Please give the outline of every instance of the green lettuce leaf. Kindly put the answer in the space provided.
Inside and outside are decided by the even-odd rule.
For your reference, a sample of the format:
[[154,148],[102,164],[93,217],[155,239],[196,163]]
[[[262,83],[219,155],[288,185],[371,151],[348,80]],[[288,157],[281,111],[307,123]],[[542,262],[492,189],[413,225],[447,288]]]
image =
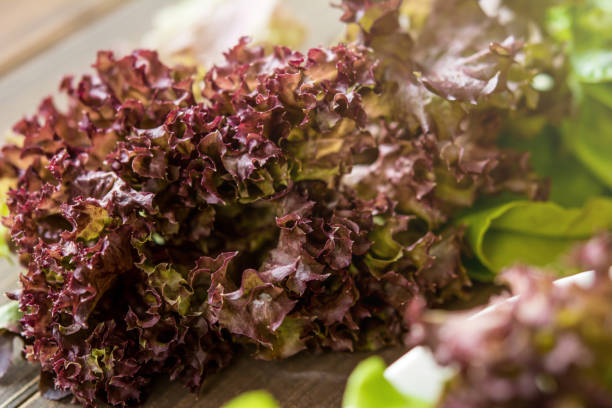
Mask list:
[[[604,198],[592,198],[581,208],[564,208],[553,202],[510,201],[504,204],[484,207],[460,218],[458,222],[466,225],[466,237],[477,258],[489,271],[496,273],[506,267],[518,262],[540,266],[552,265],[559,261],[559,257],[569,249],[577,241],[587,239],[598,232],[612,229],[612,199]],[[475,279],[487,277],[469,270]]]
[[549,200],[566,207],[581,207],[591,197],[607,195],[610,191],[603,182],[593,174],[564,142],[559,129],[547,125],[537,136],[530,138],[517,137],[511,132],[506,132],[499,143],[505,147],[509,147],[521,151],[528,151],[530,155],[530,164],[539,176],[550,180]]
[[[582,103],[579,115],[575,118],[566,122],[563,127],[564,140],[586,167],[590,169],[597,177],[609,187],[612,187],[612,110],[600,103],[590,98],[585,98]],[[612,92],[610,97],[612,100]]]
[[612,113],[612,29],[612,2],[605,0],[587,0],[580,2],[569,2],[565,5],[551,9],[549,13],[548,24],[549,31],[560,41],[566,44],[573,69],[571,79],[575,95],[579,101],[578,114],[574,117],[566,120],[562,128],[564,141],[589,170],[608,186],[612,186]]
[[582,84],[582,90],[583,94],[587,95],[593,99],[604,105],[609,109],[612,109],[612,81],[604,83],[590,84],[586,83]]
[[589,83],[597,83],[612,80],[612,50],[598,49],[600,50],[588,50],[576,52],[572,57],[572,63],[575,73],[580,80]]
[[567,44],[575,76],[580,82],[593,83],[603,82],[612,80],[612,29],[612,3],[608,0],[586,0],[584,1],[566,1],[564,5],[551,8],[548,13],[547,25],[548,29],[558,40]]
[[390,383],[384,378],[385,362],[379,357],[372,357],[365,360],[358,365],[352,373],[348,380],[342,404],[342,408],[432,408],[431,404],[413,397],[409,397],[402,394]]
[[223,408],[278,408],[279,406],[274,399],[268,392],[262,391],[253,391],[242,394],[221,407]]

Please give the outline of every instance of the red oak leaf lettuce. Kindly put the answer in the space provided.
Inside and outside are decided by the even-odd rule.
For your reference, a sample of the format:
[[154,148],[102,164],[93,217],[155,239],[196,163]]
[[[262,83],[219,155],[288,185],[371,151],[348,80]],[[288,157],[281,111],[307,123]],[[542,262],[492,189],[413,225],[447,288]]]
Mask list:
[[486,16],[475,1],[457,1],[432,3],[419,34],[402,26],[400,1],[344,1],[345,22],[359,22],[359,38],[350,43],[298,53],[281,46],[267,54],[244,39],[226,53],[226,64],[211,68],[203,77],[189,68],[163,66],[154,52],[141,50],[119,59],[109,52],[99,52],[94,74],[61,82],[70,104],[64,113],[47,98],[36,114],[13,127],[24,143],[3,147],[0,159],[1,176],[17,182],[8,194],[9,216],[4,220],[24,269],[19,296],[27,358],[40,363],[46,379],[88,407],[102,399],[116,406],[141,401],[146,384],[158,373],[168,373],[197,391],[207,375],[228,364],[237,347],[247,348],[260,358],[284,358],[303,350],[368,350],[399,343],[409,329],[404,317],[416,294],[437,305],[461,295],[470,282],[462,261],[468,254],[461,229],[447,225],[456,210],[471,206],[477,197],[506,191],[539,199],[545,192],[523,153],[495,146],[503,116],[529,117],[539,112],[538,93],[528,85],[545,62],[530,60],[523,31]]

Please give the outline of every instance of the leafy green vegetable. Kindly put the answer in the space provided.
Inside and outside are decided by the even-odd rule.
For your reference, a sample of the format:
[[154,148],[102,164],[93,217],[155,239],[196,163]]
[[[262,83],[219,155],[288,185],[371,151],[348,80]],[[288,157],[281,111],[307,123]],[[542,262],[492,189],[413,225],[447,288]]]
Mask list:
[[223,408],[278,408],[279,406],[272,396],[268,393],[264,391],[252,391],[243,394],[233,399],[229,402],[221,407]]
[[386,367],[384,361],[378,357],[372,357],[365,360],[358,365],[349,378],[345,392],[342,407],[345,408],[430,408],[431,404],[413,397],[409,397],[402,394],[390,383],[384,377],[384,371]]
[[572,75],[573,87],[580,103],[577,116],[566,120],[562,128],[564,140],[582,162],[588,168],[608,186],[612,186],[612,117],[612,53],[612,2],[605,0],[588,0],[574,4],[572,1],[565,5],[551,9],[548,21],[549,30],[561,41],[567,43],[573,70]]
[[580,114],[574,119],[567,121],[563,127],[564,139],[568,145],[572,148],[584,164],[587,167],[609,187],[612,187],[612,109],[606,107],[600,103],[590,98],[585,98],[580,109]]
[[587,239],[597,232],[612,229],[612,199],[602,198],[593,198],[588,201],[583,208],[564,208],[553,202],[512,201],[504,204],[485,207],[477,210],[461,218],[458,222],[466,225],[466,237],[480,262],[493,272],[498,272],[503,268],[519,262],[541,266],[549,265],[559,261],[559,256],[566,252],[576,241]]
[[610,191],[576,156],[566,145],[558,129],[547,125],[541,132],[534,137],[527,138],[517,137],[509,132],[505,133],[500,141],[502,146],[529,152],[532,166],[539,176],[547,178],[550,184],[549,200],[567,207],[580,207],[591,197],[606,195]]
[[[563,75],[563,50],[525,36],[522,17],[502,20],[485,15],[476,0],[434,0],[412,14],[397,1],[344,0],[342,21],[359,27],[355,42],[300,53],[280,46],[267,52],[243,39],[226,53],[226,62],[199,75],[194,68],[164,66],[154,51],[139,50],[122,58],[100,51],[93,74],[61,82],[68,99],[67,110],[58,110],[51,99],[44,100],[36,114],[13,127],[23,141],[0,150],[0,177],[14,183],[8,194],[9,215],[5,220],[19,258],[26,264],[20,295],[27,358],[39,362],[57,389],[70,391],[78,402],[91,406],[98,398],[113,405],[141,402],[143,389],[158,373],[167,373],[197,392],[206,376],[227,365],[239,346],[246,346],[261,358],[285,358],[302,350],[370,350],[401,342],[411,327],[404,319],[411,300],[420,295],[433,305],[461,297],[470,283],[460,257],[466,246],[461,228],[446,228],[458,210],[472,206],[476,199],[509,191],[527,200],[544,196],[543,182],[534,175],[523,152],[499,148],[493,141],[508,115],[520,119],[549,114],[537,104],[542,94],[530,85],[537,74]],[[418,26],[405,27],[402,12],[422,18]]]
[[608,82],[595,84],[582,83],[582,92],[586,95],[606,106],[608,109],[612,109],[612,81]]
[[596,83],[612,79],[612,32],[610,28],[612,24],[612,3],[607,0],[586,0],[582,1],[566,1],[562,5],[552,8],[548,11],[547,28],[559,41],[567,43],[575,75],[582,82]]
[[[200,74],[186,67],[167,68],[153,51],[139,50],[121,59],[100,51],[93,74],[61,82],[69,101],[66,111],[57,110],[51,99],[44,100],[35,116],[20,121],[14,129],[24,140],[0,150],[0,177],[12,184],[7,199],[12,246],[25,265],[19,297],[28,359],[39,362],[55,388],[69,392],[86,407],[100,400],[120,406],[141,401],[143,388],[160,372],[182,380],[197,392],[206,376],[227,365],[238,347],[246,346],[261,358],[284,358],[301,351],[374,349],[401,342],[412,328],[405,316],[417,295],[436,305],[463,295],[470,283],[462,257],[467,251],[463,228],[453,226],[458,213],[480,200],[513,193],[515,201],[488,205],[463,218],[467,240],[480,262],[491,271],[470,274],[483,279],[516,260],[543,265],[551,263],[573,242],[612,227],[611,202],[604,198],[584,202],[587,197],[605,195],[612,183],[607,160],[611,155],[606,140],[609,129],[608,44],[605,4],[595,0],[559,7],[550,32],[569,43],[569,54],[541,25],[547,7],[560,1],[499,1],[499,15],[485,13],[477,0],[385,1],[344,0],[342,20],[352,25],[355,41],[302,54],[281,46],[270,50],[250,46],[245,38],[226,53],[226,62]],[[577,123],[564,126],[563,146],[551,151],[545,130],[530,147],[500,146],[498,135],[509,120],[536,137],[547,124],[555,126],[570,113],[572,97],[567,82],[570,56],[584,103]],[[384,383],[380,361],[357,371],[349,389],[383,389],[386,407],[406,403]],[[553,202],[577,207],[568,210],[552,202],[529,202],[546,198],[546,184],[536,173],[553,180]],[[349,396],[347,404],[368,404],[368,398]],[[561,164],[556,152],[568,153]]]
[[589,50],[587,51],[576,52],[573,56],[572,60],[576,75],[582,81],[590,83],[598,83],[604,81],[608,81],[612,79],[612,51],[602,50]]
[[[612,35],[609,27],[612,20],[612,2],[589,0],[582,2],[566,1],[548,11],[548,29],[558,41],[566,43],[573,70],[569,78],[577,104],[577,114],[565,120],[560,130],[550,125],[541,125],[542,117],[511,125],[500,140],[502,146],[529,152],[532,166],[540,176],[548,178],[551,184],[549,202],[510,201],[486,205],[471,212],[458,222],[467,224],[466,236],[478,260],[489,272],[481,268],[471,268],[469,276],[487,279],[503,268],[517,262],[543,266],[559,263],[559,258],[575,241],[590,238],[595,232],[612,229],[612,201],[606,198],[612,185],[612,88],[608,82],[612,79]],[[527,130],[537,130],[531,138]],[[508,3],[510,7],[520,6]]]

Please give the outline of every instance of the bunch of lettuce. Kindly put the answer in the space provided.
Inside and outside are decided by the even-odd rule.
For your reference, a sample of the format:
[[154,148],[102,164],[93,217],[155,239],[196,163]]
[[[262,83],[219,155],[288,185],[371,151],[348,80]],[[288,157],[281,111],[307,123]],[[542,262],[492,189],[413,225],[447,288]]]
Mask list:
[[[470,209],[478,200],[506,193],[525,200],[546,198],[547,184],[529,165],[529,152],[500,144],[508,123],[556,123],[570,110],[569,66],[561,45],[544,29],[538,15],[516,13],[505,20],[484,13],[476,0],[433,1],[424,14],[410,2],[345,0],[343,20],[351,24],[352,42],[301,54],[279,46],[269,54],[242,41],[226,53],[226,64],[212,68],[203,77],[187,67],[166,68],[152,51],[137,51],[118,60],[109,52],[99,52],[94,74],[60,84],[70,103],[66,112],[56,108],[51,99],[44,100],[35,116],[19,122],[13,129],[24,141],[2,148],[0,175],[16,185],[8,191],[6,225],[10,230],[12,244],[25,270],[20,279],[22,289],[11,296],[20,303],[26,358],[39,362],[47,379],[88,407],[100,399],[117,406],[140,401],[146,385],[157,373],[167,373],[197,391],[207,375],[228,364],[237,348],[246,348],[259,358],[285,358],[300,351],[373,349],[401,342],[409,327],[404,318],[412,299],[418,295],[434,306],[463,295],[470,282],[463,260],[475,261],[482,254],[464,238],[464,222],[456,222],[462,209]],[[559,84],[548,91],[537,91],[533,81],[544,72]],[[590,223],[579,239],[595,230]]]

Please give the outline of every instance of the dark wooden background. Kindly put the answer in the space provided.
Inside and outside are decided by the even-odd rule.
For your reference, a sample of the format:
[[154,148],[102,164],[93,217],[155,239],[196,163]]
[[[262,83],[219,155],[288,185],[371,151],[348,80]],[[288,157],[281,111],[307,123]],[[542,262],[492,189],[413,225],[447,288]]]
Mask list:
[[[68,73],[81,73],[89,69],[98,49],[112,49],[123,52],[137,46],[142,36],[150,28],[152,15],[162,6],[172,4],[171,0],[0,0],[0,138],[21,116],[33,113],[39,101],[46,95],[55,93],[61,77]],[[282,362],[267,362],[241,357],[229,368],[212,378],[199,396],[195,396],[179,385],[160,379],[154,383],[145,407],[216,408],[242,392],[257,389],[267,389],[287,408],[339,407],[347,377],[357,363],[369,355],[366,354],[329,353],[316,356],[303,354]],[[42,399],[38,391],[38,368],[21,361],[0,380],[0,408],[25,407],[29,408],[68,407],[70,402],[53,402]],[[3,260],[0,264],[0,293],[16,288],[20,268]],[[400,356],[405,350],[391,349],[380,353],[389,363]],[[311,0],[313,6],[328,7],[329,0]],[[0,304],[6,301],[5,296],[0,296]]]

